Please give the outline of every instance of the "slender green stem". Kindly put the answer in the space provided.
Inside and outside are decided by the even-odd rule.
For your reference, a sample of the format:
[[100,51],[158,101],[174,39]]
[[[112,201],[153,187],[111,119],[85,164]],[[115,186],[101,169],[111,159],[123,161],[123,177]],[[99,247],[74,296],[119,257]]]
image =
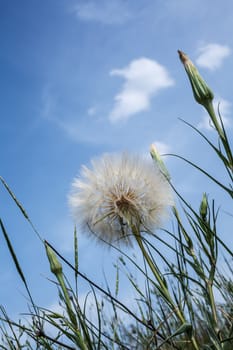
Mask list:
[[227,136],[222,121],[221,122],[221,126],[216,116],[213,106],[212,102],[210,102],[205,104],[205,107],[216,129],[218,133],[224,148],[228,159],[228,165],[231,172],[233,171],[233,157],[230,145],[229,144]]
[[205,107],[209,115],[210,116],[213,123],[219,135],[223,142],[225,141],[225,136],[221,127],[217,119],[214,109],[212,101],[210,102],[205,104]]
[[[177,307],[174,303],[168,290],[166,285],[161,277],[160,273],[157,268],[154,264],[146,250],[143,244],[140,233],[135,226],[131,228],[133,232],[140,249],[141,249],[142,253],[148,264],[160,287],[160,290],[167,301],[174,310],[174,311],[178,318],[182,323],[183,324],[185,323],[185,319],[181,311]],[[198,347],[196,342],[194,338],[192,336],[192,342],[194,346],[195,349],[198,350]]]
[[[180,321],[184,324],[186,323],[185,317],[178,307],[175,305],[173,300],[169,292],[165,283],[161,277],[161,275],[151,258],[147,252],[143,244],[140,233],[136,226],[132,226],[132,231],[135,237],[140,249],[150,268],[158,283],[159,283],[160,291],[166,299],[169,304],[173,309],[176,315]],[[191,341],[195,350],[199,350],[199,349],[198,345],[194,336],[191,336]]]
[[[150,257],[145,249],[140,236],[137,234],[135,237],[140,248],[144,257],[146,260],[152,272],[160,286],[162,290],[163,294],[166,298],[168,302],[172,305],[173,305],[173,302],[165,284],[161,277],[159,272],[155,265],[153,263]],[[183,317],[179,317],[182,321],[183,321]]]
[[207,281],[207,286],[210,302],[210,304],[212,312],[214,324],[214,328],[216,332],[217,334],[219,330],[218,328],[217,313],[216,306],[214,298],[213,289],[213,283],[211,281]]

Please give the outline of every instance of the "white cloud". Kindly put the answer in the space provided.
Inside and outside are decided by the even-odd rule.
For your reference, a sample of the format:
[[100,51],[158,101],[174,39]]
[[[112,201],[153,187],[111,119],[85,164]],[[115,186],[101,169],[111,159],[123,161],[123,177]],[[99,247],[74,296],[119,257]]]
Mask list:
[[197,59],[196,60],[197,65],[202,66],[200,67],[206,68],[210,70],[214,70],[218,68],[222,65],[224,59],[230,55],[231,51],[231,49],[227,46],[214,43],[210,44],[208,44],[203,46],[198,49],[199,53],[199,55]]
[[73,10],[78,18],[85,21],[94,21],[106,24],[119,24],[123,23],[129,19],[131,15],[127,7],[125,2],[121,0],[109,0],[89,1],[86,0],[85,2],[79,3],[74,6]]
[[115,103],[112,110],[109,115],[110,121],[115,122],[121,120],[130,118],[134,114],[147,110],[150,106],[151,97],[156,94],[160,90],[172,86],[174,82],[165,67],[153,60],[142,57],[143,58],[136,59],[130,62],[129,65],[122,69],[114,69],[109,73],[113,76],[119,76],[124,78],[125,82],[122,89],[115,97]]
[[[223,121],[225,128],[229,127],[231,126],[231,122],[229,118],[228,117],[229,114],[231,114],[231,103],[228,101],[222,98],[216,98],[213,103],[216,114],[218,117],[218,109],[219,109],[221,117]],[[202,120],[198,125],[199,128],[207,130],[213,130],[213,125],[211,121],[209,116],[206,114],[205,114],[202,119]]]

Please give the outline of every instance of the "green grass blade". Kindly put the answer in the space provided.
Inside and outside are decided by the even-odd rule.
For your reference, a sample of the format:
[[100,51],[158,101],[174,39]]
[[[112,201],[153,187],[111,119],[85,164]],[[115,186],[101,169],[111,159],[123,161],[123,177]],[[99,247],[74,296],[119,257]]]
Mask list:
[[26,280],[24,276],[23,272],[18,261],[17,257],[15,253],[12,245],[6,230],[1,219],[0,220],[0,224],[3,235],[7,244],[7,246],[10,252],[11,256],[13,260],[18,273],[20,276],[24,284],[27,285]]

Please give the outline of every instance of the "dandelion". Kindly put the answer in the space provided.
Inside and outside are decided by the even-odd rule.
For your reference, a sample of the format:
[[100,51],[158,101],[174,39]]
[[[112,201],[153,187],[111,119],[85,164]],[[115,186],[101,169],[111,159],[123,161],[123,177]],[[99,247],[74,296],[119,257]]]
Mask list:
[[92,160],[90,169],[83,165],[80,176],[75,179],[72,185],[72,191],[69,198],[69,202],[75,219],[87,232],[94,233],[103,240],[111,243],[115,241],[127,244],[132,244],[132,228],[135,226],[140,233],[152,230],[160,225],[167,211],[167,207],[173,204],[170,186],[166,179],[152,161],[125,153],[121,155],[113,154],[105,154],[101,158]]

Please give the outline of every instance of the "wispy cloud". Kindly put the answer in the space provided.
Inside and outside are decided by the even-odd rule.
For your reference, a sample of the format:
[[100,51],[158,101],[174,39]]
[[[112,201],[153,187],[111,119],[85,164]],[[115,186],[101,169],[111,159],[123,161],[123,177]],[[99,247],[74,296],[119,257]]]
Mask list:
[[[67,138],[74,142],[99,145],[104,144],[113,144],[118,141],[123,134],[127,132],[124,128],[117,129],[110,124],[106,119],[98,105],[90,105],[90,107],[80,112],[77,106],[73,102],[73,98],[70,104],[70,99],[66,99],[62,100],[56,90],[50,86],[46,85],[41,93],[41,103],[39,116],[62,131]],[[131,143],[132,139],[124,137],[120,144],[126,144]]]
[[222,65],[224,59],[230,55],[231,51],[231,50],[228,46],[215,43],[212,43],[202,46],[198,49],[199,55],[197,59],[196,60],[197,65],[202,66],[200,67],[206,68],[210,70],[214,70],[218,68]]
[[150,106],[151,98],[162,89],[166,88],[173,85],[174,81],[170,76],[166,68],[155,61],[147,58],[141,57],[143,58],[136,59],[130,62],[129,65],[122,69],[114,69],[109,73],[113,76],[119,76],[125,79],[122,89],[115,97],[115,103],[109,115],[110,122],[115,122],[128,119],[137,113],[147,110]]
[[[228,101],[224,99],[219,97],[220,98],[215,99],[213,104],[217,115],[218,115],[218,109],[219,109],[221,117],[223,121],[225,127],[229,127],[231,126],[231,122],[229,118],[228,117],[229,114],[231,114],[231,103]],[[199,128],[207,130],[213,130],[213,126],[209,117],[207,114],[205,114],[202,119],[202,120],[198,125]]]
[[42,92],[41,103],[41,116],[46,119],[50,121],[52,121],[54,118],[54,114],[55,108],[57,105],[57,101],[54,95],[53,93],[52,95],[52,90],[50,86],[48,85],[46,86],[45,86]]
[[73,11],[80,20],[87,21],[94,21],[109,25],[114,24],[120,24],[126,22],[130,17],[131,19],[131,14],[127,6],[126,2],[119,0],[108,0],[90,1],[86,0],[83,2],[79,2],[74,6]]

